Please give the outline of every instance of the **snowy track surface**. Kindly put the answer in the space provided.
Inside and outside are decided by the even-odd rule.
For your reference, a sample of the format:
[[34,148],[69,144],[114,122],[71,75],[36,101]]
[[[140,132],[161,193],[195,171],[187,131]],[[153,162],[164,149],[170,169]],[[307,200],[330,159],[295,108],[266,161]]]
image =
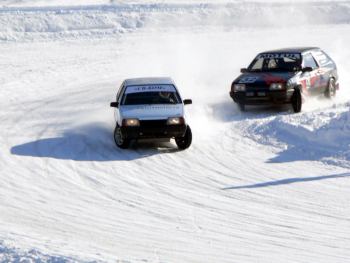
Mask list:
[[[32,6],[23,0],[23,5],[10,5],[0,8],[0,128],[0,262],[103,262],[301,262],[342,263],[350,261],[350,147],[350,97],[348,72],[350,68],[350,4],[346,1],[317,2],[287,5],[283,2],[264,4],[257,2],[221,4],[195,2],[187,6],[182,0],[172,4],[107,4],[102,1],[93,6]],[[251,108],[241,114],[228,95],[230,84],[241,68],[246,66],[257,52],[273,47],[304,46],[322,46],[335,59],[339,68],[341,88],[335,100],[315,99],[307,101],[301,114],[292,114],[290,107],[272,108]],[[193,98],[194,104],[186,108],[194,136],[193,146],[185,151],[178,151],[174,143],[160,144],[139,143],[123,151],[114,146],[112,135],[114,126],[113,111],[109,106],[122,79],[140,76],[173,76],[185,98]],[[282,18],[281,11],[300,20]]]

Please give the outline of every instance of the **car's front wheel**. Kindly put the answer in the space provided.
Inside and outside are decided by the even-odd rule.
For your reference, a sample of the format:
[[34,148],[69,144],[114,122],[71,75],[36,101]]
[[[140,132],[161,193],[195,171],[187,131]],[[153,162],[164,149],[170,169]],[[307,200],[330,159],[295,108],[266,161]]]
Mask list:
[[175,138],[175,141],[179,149],[183,150],[189,148],[191,144],[192,140],[192,134],[190,126],[187,126],[187,128],[184,136],[182,137]]
[[301,91],[299,89],[295,89],[292,99],[292,104],[293,110],[295,113],[299,113],[301,111],[302,107],[302,98]]
[[245,104],[241,103],[238,104],[240,111],[244,112],[246,109],[246,108]]
[[116,146],[122,149],[127,149],[129,147],[130,141],[130,140],[123,138],[121,130],[119,126],[120,125],[116,125],[114,132],[114,139]]
[[329,98],[335,97],[336,93],[336,86],[335,81],[332,77],[329,81],[329,83],[324,95],[326,96],[324,97],[331,99]]

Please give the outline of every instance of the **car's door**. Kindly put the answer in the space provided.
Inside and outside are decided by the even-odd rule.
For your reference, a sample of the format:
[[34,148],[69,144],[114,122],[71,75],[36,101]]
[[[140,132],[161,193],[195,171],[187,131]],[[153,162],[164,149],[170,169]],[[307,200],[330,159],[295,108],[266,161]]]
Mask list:
[[115,108],[115,119],[118,124],[121,125],[121,120],[122,122],[120,115],[121,99],[124,92],[124,81],[119,88],[119,89],[116,96],[116,102],[118,102],[118,108]]
[[315,94],[320,93],[321,89],[320,84],[320,74],[319,67],[316,61],[310,52],[303,54],[302,67],[302,68],[306,68],[308,67],[312,68],[312,71],[308,72],[304,72],[302,77],[305,79],[306,88],[308,93],[311,94]]
[[321,50],[316,50],[318,51],[313,51],[312,54],[315,59],[320,67],[319,68],[320,82],[321,92],[325,92],[328,86],[330,78],[333,76],[335,65],[334,67],[334,62],[330,59],[328,55]]

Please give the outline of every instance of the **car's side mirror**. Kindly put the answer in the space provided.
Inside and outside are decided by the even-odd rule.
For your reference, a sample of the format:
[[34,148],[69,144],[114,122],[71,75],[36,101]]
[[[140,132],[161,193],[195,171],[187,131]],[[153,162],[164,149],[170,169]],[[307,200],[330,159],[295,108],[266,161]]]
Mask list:
[[111,102],[110,105],[110,107],[118,108],[119,104],[118,102]]
[[312,67],[304,67],[303,69],[302,67],[302,72],[305,73],[305,72],[309,72],[313,71]]
[[184,105],[192,104],[192,100],[190,99],[187,99],[183,100]]
[[240,71],[242,73],[247,73],[248,71],[248,69],[246,68],[241,68]]

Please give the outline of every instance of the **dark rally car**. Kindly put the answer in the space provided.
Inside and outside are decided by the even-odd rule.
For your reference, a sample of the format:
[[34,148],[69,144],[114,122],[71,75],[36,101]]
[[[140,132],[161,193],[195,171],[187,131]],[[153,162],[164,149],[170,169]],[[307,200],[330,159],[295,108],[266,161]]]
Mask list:
[[326,53],[319,48],[315,47],[305,47],[303,48],[289,48],[269,51],[258,54],[247,69],[241,69],[241,75],[233,81],[231,88],[230,95],[234,101],[238,104],[241,110],[245,110],[245,105],[284,104],[292,104],[294,112],[300,112],[302,107],[303,97],[310,95],[318,95],[322,94],[328,98],[334,97],[339,88],[336,64]]

